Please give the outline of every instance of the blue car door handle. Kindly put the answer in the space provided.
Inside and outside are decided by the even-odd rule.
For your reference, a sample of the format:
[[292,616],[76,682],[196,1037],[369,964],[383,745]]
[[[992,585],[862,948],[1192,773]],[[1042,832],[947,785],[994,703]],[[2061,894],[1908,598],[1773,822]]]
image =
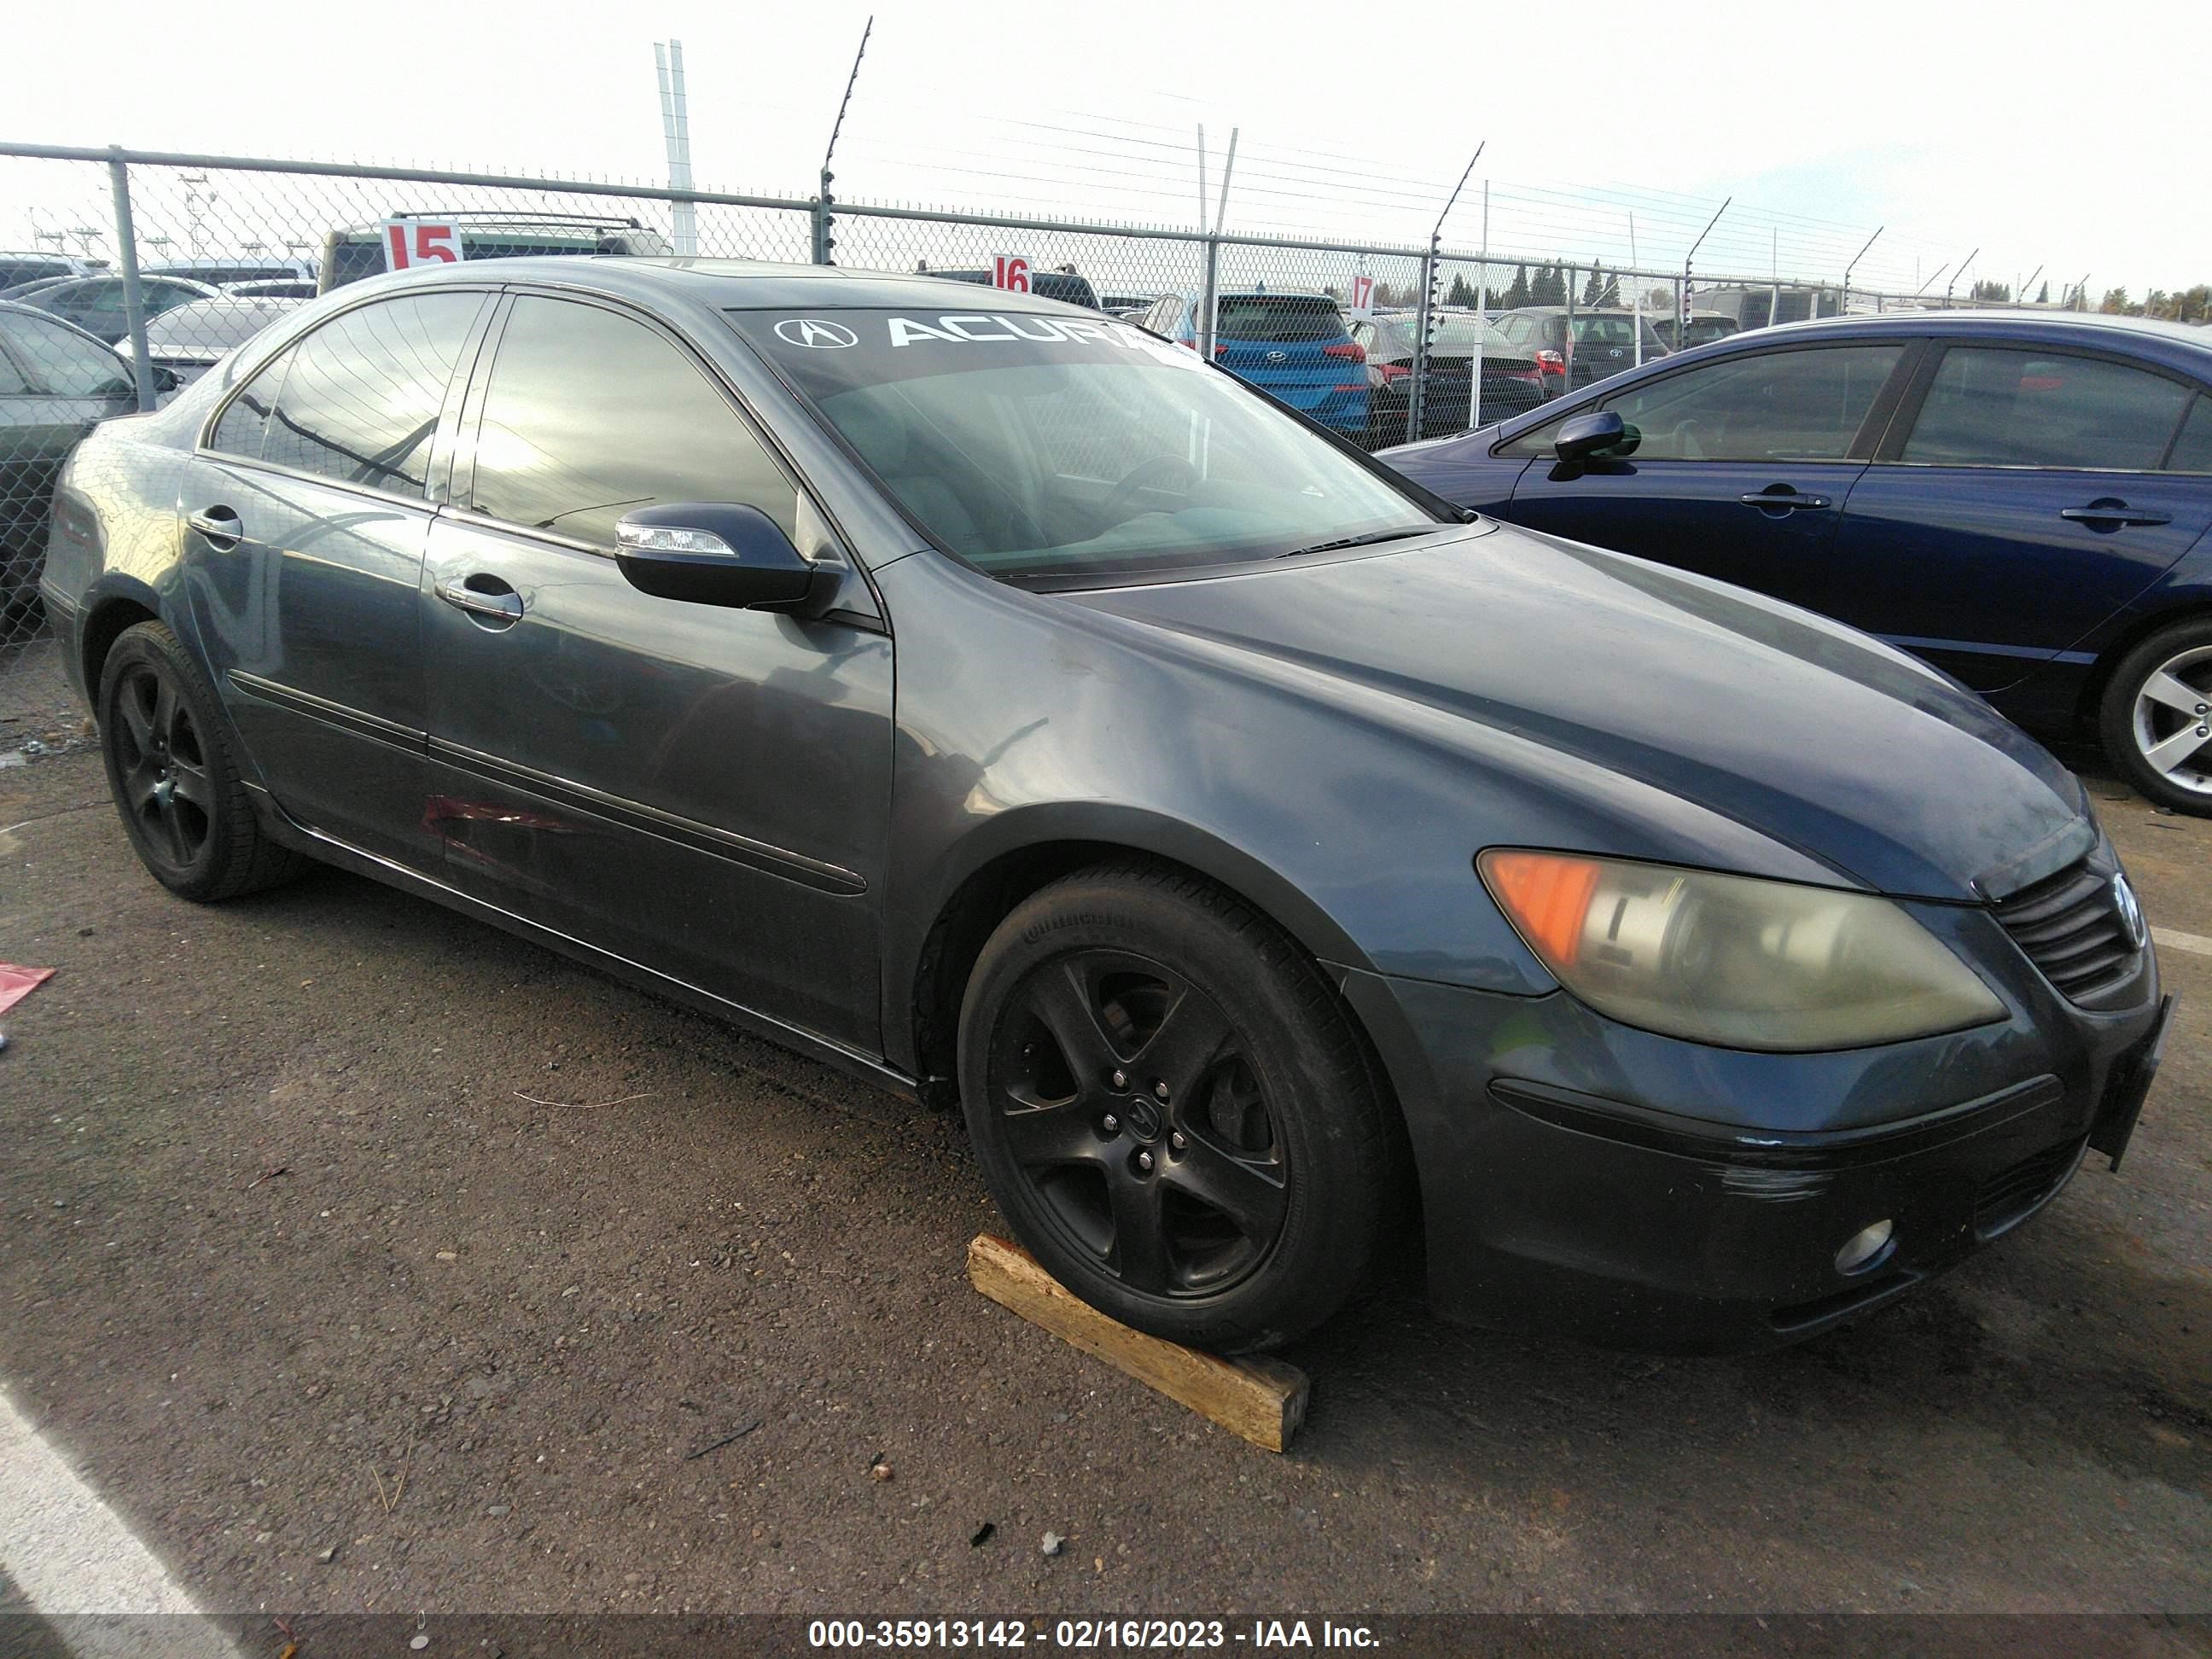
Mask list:
[[1792,491],[1751,492],[1741,495],[1739,499],[1742,503],[1765,510],[1826,509],[1832,504],[1830,496],[1815,494],[1802,494]]
[[2155,526],[2171,523],[2172,514],[2163,510],[2131,508],[2118,500],[2107,498],[2096,501],[2086,506],[2060,509],[2060,518],[2100,528],[2115,528],[2126,526]]

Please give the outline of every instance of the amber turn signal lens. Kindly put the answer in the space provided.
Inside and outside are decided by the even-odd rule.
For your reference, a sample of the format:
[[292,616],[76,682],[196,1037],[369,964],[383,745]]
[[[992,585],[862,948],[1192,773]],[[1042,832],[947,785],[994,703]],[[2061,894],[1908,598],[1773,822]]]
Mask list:
[[1577,960],[1590,904],[1603,874],[1597,862],[1559,854],[1500,849],[1484,854],[1480,866],[1492,893],[1526,939],[1547,960],[1561,967],[1571,967]]

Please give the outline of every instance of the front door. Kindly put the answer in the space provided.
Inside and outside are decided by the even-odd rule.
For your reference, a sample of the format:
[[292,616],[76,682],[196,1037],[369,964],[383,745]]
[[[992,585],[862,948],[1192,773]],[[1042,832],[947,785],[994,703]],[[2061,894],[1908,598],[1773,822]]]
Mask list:
[[423,870],[437,866],[440,843],[423,827],[425,719],[416,595],[432,509],[428,497],[447,398],[488,302],[485,294],[456,289],[394,298],[346,310],[273,359],[228,402],[183,481],[185,599],[234,726],[273,797],[295,819],[371,853]]
[[726,392],[682,343],[641,318],[593,303],[525,294],[515,300],[470,414],[475,455],[455,473],[456,506],[432,530],[420,605],[428,665],[434,821],[447,844],[449,881],[504,909],[760,1012],[862,1050],[879,1053],[877,916],[889,808],[892,656],[888,636],[855,625],[656,599],[629,586],[612,556],[615,522],[629,509],[660,501],[737,501],[760,507],[809,550],[827,535],[811,506]]
[[1906,349],[1897,343],[1864,343],[1750,353],[1656,375],[1588,407],[1617,411],[1639,439],[1621,458],[1599,460],[1576,476],[1556,478],[1547,448],[1557,427],[1538,429],[1511,447],[1537,455],[1516,483],[1506,515],[1516,523],[1687,569],[1801,604],[1825,585],[1845,500],[1864,468],[1861,434]]
[[2212,493],[2203,477],[2172,469],[2189,410],[2206,407],[2196,388],[2166,374],[2103,356],[2037,347],[1951,344],[1917,377],[1925,391],[1849,498],[1837,555],[1805,601],[1922,655],[1979,692],[2000,692],[2055,659],[2154,581],[2212,527]]

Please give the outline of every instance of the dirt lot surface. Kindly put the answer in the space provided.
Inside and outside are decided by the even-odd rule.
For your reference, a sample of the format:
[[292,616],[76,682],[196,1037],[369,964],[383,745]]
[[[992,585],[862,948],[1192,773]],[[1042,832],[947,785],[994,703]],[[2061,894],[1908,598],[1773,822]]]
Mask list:
[[[1261,1454],[979,1298],[961,1278],[964,1244],[995,1218],[957,1125],[413,899],[335,872],[220,908],[170,898],[134,862],[89,751],[0,768],[0,959],[60,970],[0,1024],[0,1382],[204,1606],[216,1609],[809,1612],[1668,1611],[2212,1610],[2212,955],[2162,951],[2180,1022],[2124,1173],[2093,1160],[2045,1216],[1903,1305],[1797,1349],[1750,1360],[1659,1361],[1433,1323],[1407,1270],[1292,1357],[1316,1379],[1313,1416],[1291,1455]],[[2212,823],[2166,817],[2096,783],[2154,925],[2212,938]]]

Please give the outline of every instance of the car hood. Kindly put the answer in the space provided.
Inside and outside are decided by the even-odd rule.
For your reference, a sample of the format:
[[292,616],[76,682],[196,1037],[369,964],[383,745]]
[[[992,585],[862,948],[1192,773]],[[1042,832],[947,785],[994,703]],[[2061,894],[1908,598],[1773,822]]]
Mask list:
[[1461,740],[1481,749],[1490,735],[1528,742],[1650,787],[1736,822],[1859,884],[1895,896],[1970,902],[2001,896],[2087,852],[2097,835],[2077,782],[2044,749],[1947,678],[1875,640],[1776,600],[1644,562],[1512,528],[1486,524],[1353,555],[1290,559],[1256,572],[1063,595],[1092,608],[1295,672],[1308,696],[1373,703],[1372,693],[1453,717]]

